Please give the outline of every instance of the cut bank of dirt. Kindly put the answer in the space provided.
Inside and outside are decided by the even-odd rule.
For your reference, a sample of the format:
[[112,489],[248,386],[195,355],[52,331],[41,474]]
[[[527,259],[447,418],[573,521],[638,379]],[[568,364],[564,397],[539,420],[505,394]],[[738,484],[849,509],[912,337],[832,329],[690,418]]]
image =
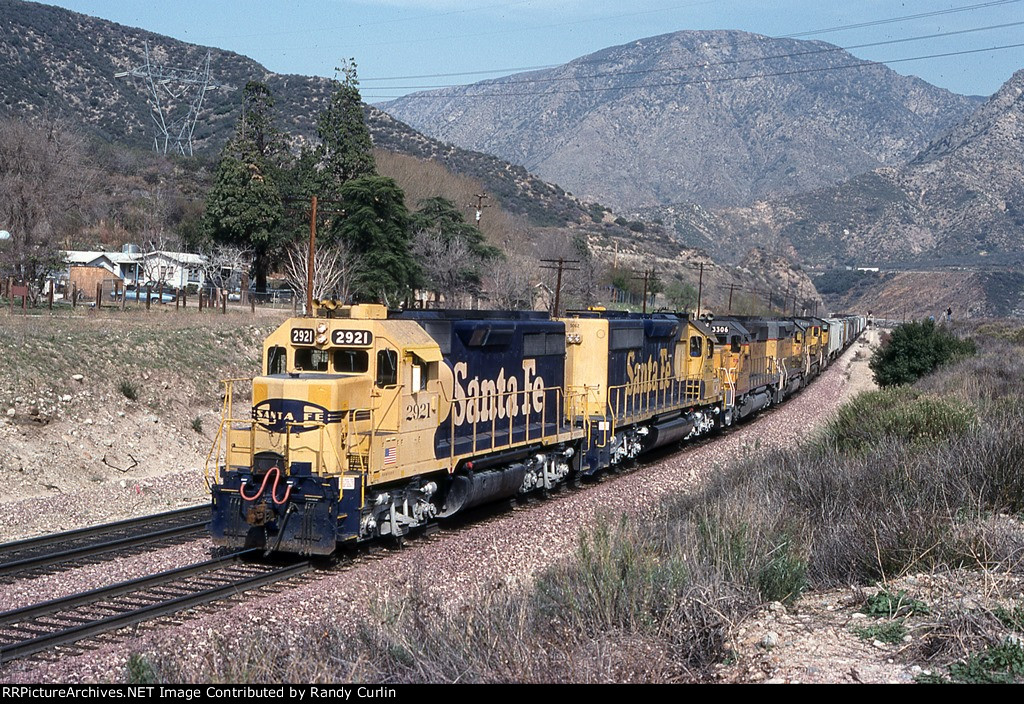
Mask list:
[[284,314],[254,317],[244,313],[217,314],[155,309],[148,313],[139,311],[21,316],[0,313],[0,360],[0,466],[6,510],[0,520],[0,540],[9,540],[199,503],[208,499],[202,470],[219,424],[223,378],[251,377],[258,368],[263,338],[283,320]]

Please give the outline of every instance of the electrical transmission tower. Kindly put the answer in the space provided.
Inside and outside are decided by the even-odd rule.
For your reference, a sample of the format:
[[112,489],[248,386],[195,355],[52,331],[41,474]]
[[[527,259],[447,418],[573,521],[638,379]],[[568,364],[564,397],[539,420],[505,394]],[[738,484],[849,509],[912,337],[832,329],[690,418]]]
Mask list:
[[210,81],[211,54],[209,50],[196,68],[182,69],[152,63],[148,40],[145,44],[145,60],[143,64],[128,71],[116,73],[114,78],[133,77],[146,80],[149,90],[148,99],[156,129],[154,140],[155,151],[166,154],[171,149],[187,156],[193,156],[192,139],[207,90],[223,87]]

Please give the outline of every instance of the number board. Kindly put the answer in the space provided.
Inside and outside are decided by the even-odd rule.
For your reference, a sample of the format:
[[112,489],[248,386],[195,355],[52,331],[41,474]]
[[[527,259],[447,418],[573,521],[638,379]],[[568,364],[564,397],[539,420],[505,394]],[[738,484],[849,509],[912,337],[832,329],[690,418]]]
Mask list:
[[314,344],[315,336],[315,331],[311,328],[293,328],[291,331],[291,343],[294,345],[310,345]]
[[729,330],[728,326],[720,325],[712,326],[712,332],[716,334],[716,335],[721,334],[728,334]]
[[338,346],[352,346],[363,347],[372,345],[373,336],[371,332],[366,330],[334,330],[332,334],[332,344]]

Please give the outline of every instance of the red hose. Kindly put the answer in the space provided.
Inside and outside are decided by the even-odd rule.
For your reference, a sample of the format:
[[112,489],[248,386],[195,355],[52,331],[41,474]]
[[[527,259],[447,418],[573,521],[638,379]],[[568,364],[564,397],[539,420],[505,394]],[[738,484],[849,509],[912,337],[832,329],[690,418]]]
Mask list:
[[271,498],[275,504],[282,505],[286,503],[289,499],[292,486],[288,484],[284,497],[280,500],[277,499],[276,491],[281,475],[281,471],[279,467],[273,465],[264,476],[259,489],[254,495],[250,496],[246,495],[244,488],[244,484],[240,486],[239,492],[242,498],[247,501],[253,501],[260,497],[264,492],[271,473],[274,473],[274,481],[271,490]]

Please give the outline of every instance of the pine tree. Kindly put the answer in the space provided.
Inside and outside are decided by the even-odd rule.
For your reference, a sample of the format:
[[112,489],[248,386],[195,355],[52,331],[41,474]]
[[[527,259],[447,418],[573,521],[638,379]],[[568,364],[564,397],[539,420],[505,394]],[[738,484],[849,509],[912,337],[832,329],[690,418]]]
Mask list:
[[340,193],[344,215],[330,231],[327,240],[340,239],[359,261],[359,267],[352,286],[353,293],[359,301],[379,301],[392,305],[405,297],[417,283],[419,275],[418,267],[410,252],[409,229],[409,215],[404,203],[404,195],[393,179],[374,175],[351,180],[342,186]]
[[372,151],[373,146],[370,133],[365,123],[361,97],[359,92],[354,59],[349,59],[345,66],[335,69],[343,78],[335,81],[338,87],[328,106],[319,116],[317,130],[321,143],[318,150],[318,154],[326,187],[333,192],[350,180],[375,174],[376,166]]
[[256,291],[265,291],[267,278],[273,256],[290,238],[283,225],[284,211],[278,180],[285,173],[287,153],[282,136],[274,126],[273,97],[266,85],[253,80],[246,84],[243,96],[243,111],[234,136],[222,151],[213,186],[207,194],[204,227],[207,236],[216,244],[252,249]]

